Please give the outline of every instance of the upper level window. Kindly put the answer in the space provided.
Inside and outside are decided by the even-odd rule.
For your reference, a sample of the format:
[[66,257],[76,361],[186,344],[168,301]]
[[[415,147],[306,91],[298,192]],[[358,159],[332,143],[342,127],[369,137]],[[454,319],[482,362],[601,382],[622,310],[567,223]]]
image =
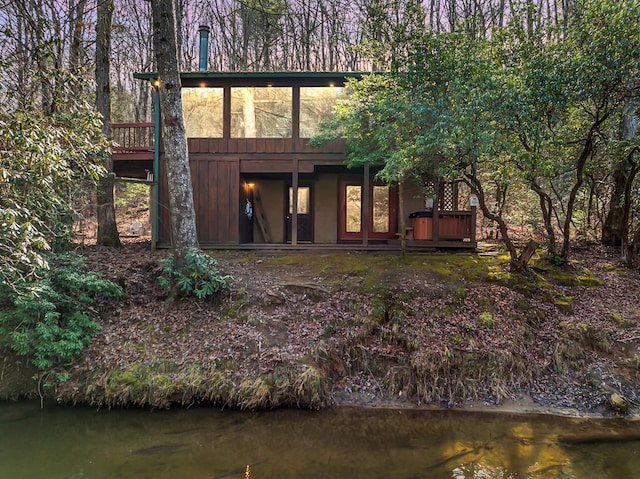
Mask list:
[[233,87],[231,91],[231,138],[292,138],[292,89],[288,87]]
[[187,137],[194,138],[223,138],[223,88],[191,87],[186,87],[182,89],[183,112]]
[[302,138],[309,138],[318,132],[319,123],[323,120],[328,118],[333,114],[334,108],[339,101],[346,98],[346,91],[344,87],[300,87],[300,131],[299,136]]

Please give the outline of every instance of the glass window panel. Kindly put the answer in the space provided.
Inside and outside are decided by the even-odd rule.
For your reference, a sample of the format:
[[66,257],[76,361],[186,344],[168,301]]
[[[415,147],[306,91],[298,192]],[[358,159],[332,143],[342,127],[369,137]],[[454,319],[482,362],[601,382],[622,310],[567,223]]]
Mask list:
[[233,87],[231,91],[231,137],[236,138],[290,138],[292,134],[292,89],[288,87]]
[[223,88],[212,88],[200,87],[190,88],[182,88],[183,113],[187,137],[194,138],[223,138]]
[[346,89],[343,87],[300,87],[300,131],[299,136],[303,138],[310,138],[317,132],[320,122],[331,117],[334,112],[334,108],[339,101],[346,98]]
[[373,186],[373,233],[389,233],[389,186]]
[[[310,187],[298,187],[298,195],[297,214],[309,214],[310,196]],[[292,214],[293,210],[293,188],[289,187],[289,214]]]
[[362,188],[361,186],[353,185],[346,185],[346,233],[357,233],[361,232],[361,222]]

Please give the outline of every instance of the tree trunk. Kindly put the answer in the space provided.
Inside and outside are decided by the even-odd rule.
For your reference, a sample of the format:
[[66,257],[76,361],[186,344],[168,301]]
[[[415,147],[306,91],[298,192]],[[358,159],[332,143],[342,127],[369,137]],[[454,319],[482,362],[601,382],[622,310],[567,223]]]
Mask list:
[[[113,0],[103,0],[98,3],[98,17],[96,27],[96,103],[98,111],[102,117],[102,133],[111,143],[111,98],[110,73],[111,33],[113,11],[114,7]],[[97,237],[97,245],[116,247],[121,246],[115,217],[113,159],[110,153],[104,157],[105,176],[98,182],[97,197],[97,220],[98,224]]]
[[634,233],[632,243],[630,248],[633,255],[637,255],[640,251],[640,226],[638,226]]
[[476,192],[481,210],[486,218],[496,223],[499,229],[506,248],[510,256],[510,269],[514,272],[521,272],[526,270],[526,265],[521,262],[515,245],[509,235],[507,223],[500,215],[492,213],[487,206],[486,201],[486,197],[480,181],[474,174],[465,173],[464,180],[472,190]]
[[186,255],[190,248],[199,248],[197,235],[191,176],[189,167],[186,135],[182,110],[181,85],[177,59],[174,8],[172,0],[152,0],[153,35],[159,87],[163,140],[168,182],[171,237],[175,269],[179,270],[184,267]]
[[612,176],[613,189],[609,204],[609,209],[603,226],[601,239],[602,243],[611,246],[620,246],[622,242],[622,224],[624,216],[624,192],[628,176],[628,166],[625,160],[618,163]]
[[[624,224],[626,215],[625,212],[631,206],[625,202],[625,192],[629,179],[631,167],[625,156],[617,165],[612,176],[613,184],[613,190],[611,198],[609,210],[602,231],[602,243],[612,246],[619,246],[623,243],[622,233],[627,228]],[[624,114],[621,121],[619,137],[622,140],[630,140],[634,138],[638,131],[638,127],[639,119],[637,114],[638,104],[638,100],[628,97],[626,101]]]
[[585,142],[576,164],[576,178],[568,199],[567,204],[565,219],[563,230],[563,242],[561,252],[561,257],[567,259],[569,254],[570,246],[570,235],[575,202],[579,190],[583,184],[584,176],[584,171],[587,160],[592,154],[593,150],[593,135],[596,131],[592,128]]
[[[71,70],[76,74],[80,73],[83,58],[84,50],[82,43],[82,33],[87,0],[79,0],[75,8],[75,16],[71,19],[69,27],[71,31],[72,42],[69,51],[69,65]],[[100,42],[100,38],[97,31],[97,41]],[[98,7],[100,10],[100,5]]]
[[547,251],[550,256],[557,256],[555,231],[553,225],[553,203],[550,197],[538,183],[534,180],[529,182],[532,190],[538,195],[540,207],[547,236]]
[[621,224],[622,229],[621,234],[621,260],[629,267],[633,266],[633,261],[635,254],[636,243],[635,239],[636,233],[633,240],[630,239],[630,235],[632,219],[631,214],[631,205],[633,201],[632,194],[632,188],[635,178],[640,172],[640,163],[634,161],[634,156],[640,149],[635,146],[627,156],[627,162],[630,166],[627,182],[625,186],[624,199],[625,208]]
[[401,251],[401,255],[404,257],[406,254],[406,218],[405,214],[404,193],[404,186],[405,188],[404,180],[400,180],[398,185],[399,191],[399,202],[398,200],[399,208],[399,213],[400,219],[399,223],[400,229]]

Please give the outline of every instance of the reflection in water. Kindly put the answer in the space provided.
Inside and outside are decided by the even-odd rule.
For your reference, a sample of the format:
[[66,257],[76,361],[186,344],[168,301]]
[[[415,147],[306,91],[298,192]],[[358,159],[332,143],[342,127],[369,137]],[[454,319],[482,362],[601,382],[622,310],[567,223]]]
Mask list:
[[[512,416],[443,411],[344,409],[316,412],[289,410],[254,413],[200,409],[153,412],[138,410],[97,411],[87,408],[62,408],[50,406],[41,411],[36,403],[0,404],[0,478],[155,478],[249,479],[282,478],[514,478],[640,478],[640,456],[639,451],[640,423],[629,421],[599,421],[560,418]],[[630,440],[597,444],[558,438],[609,437],[615,434],[623,435]]]

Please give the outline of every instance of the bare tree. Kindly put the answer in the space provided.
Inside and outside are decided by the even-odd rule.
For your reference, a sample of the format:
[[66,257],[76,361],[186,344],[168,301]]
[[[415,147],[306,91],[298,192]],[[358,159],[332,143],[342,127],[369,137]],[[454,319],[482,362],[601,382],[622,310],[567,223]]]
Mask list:
[[[110,65],[112,18],[114,9],[113,0],[100,0],[98,4],[98,11],[96,27],[96,66],[95,70],[96,90],[96,107],[102,118],[102,133],[110,142],[111,138],[111,98]],[[105,174],[98,183],[97,196],[97,245],[117,247],[121,246],[115,216],[113,158],[109,152],[102,161],[105,168]]]
[[81,70],[84,51],[83,33],[85,22],[85,12],[87,4],[87,0],[79,0],[75,6],[75,8],[70,8],[69,28],[70,30],[71,44],[69,50],[69,65],[71,70],[77,73]]

